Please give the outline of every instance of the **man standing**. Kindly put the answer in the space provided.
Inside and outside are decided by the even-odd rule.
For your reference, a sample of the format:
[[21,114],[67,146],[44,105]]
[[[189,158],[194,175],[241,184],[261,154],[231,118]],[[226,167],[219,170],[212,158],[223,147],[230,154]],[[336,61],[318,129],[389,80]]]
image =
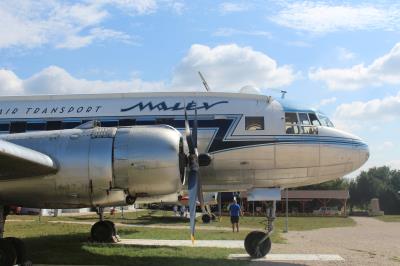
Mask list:
[[229,209],[232,226],[233,233],[235,230],[235,224],[236,226],[237,232],[239,232],[239,218],[241,211],[240,205],[237,202],[236,198],[234,198],[232,203],[229,205]]

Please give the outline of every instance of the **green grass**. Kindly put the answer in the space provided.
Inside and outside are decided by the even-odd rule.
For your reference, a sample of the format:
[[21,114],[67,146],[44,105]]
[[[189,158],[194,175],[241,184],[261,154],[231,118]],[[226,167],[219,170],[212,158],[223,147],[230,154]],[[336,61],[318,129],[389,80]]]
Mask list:
[[[245,253],[244,249],[201,248],[183,247],[156,247],[89,244],[88,240],[90,225],[80,224],[51,223],[48,221],[82,221],[95,222],[97,219],[96,215],[74,217],[42,217],[40,222],[38,216],[9,216],[9,220],[21,220],[17,222],[7,222],[5,236],[13,236],[21,238],[26,242],[31,259],[36,263],[57,264],[122,265],[227,265],[248,265],[247,261],[231,261],[226,259],[230,253]],[[242,217],[240,223],[242,228],[249,228],[238,233],[227,232],[223,227],[231,228],[229,217],[223,217],[221,222],[214,222],[209,225],[198,223],[198,227],[214,226],[214,230],[196,230],[196,240],[211,240],[215,239],[230,240],[243,240],[251,228],[261,231],[265,226],[265,217]],[[179,225],[188,226],[188,221],[184,219],[173,217],[171,212],[154,212],[144,211],[136,213],[127,213],[123,220],[118,213],[110,218],[108,214],[105,218],[121,223],[141,225]],[[189,239],[189,228],[166,229],[162,228],[136,227],[124,227],[120,226],[118,231],[121,238],[173,239]],[[351,226],[355,224],[351,218],[327,217],[289,217],[289,230],[309,230],[326,227]],[[282,232],[284,222],[284,218],[277,218],[276,223],[276,230],[271,238],[274,243],[285,243]]]
[[[112,265],[247,265],[247,262],[231,261],[226,259],[229,254],[234,253],[244,253],[243,249],[200,248],[184,247],[156,247],[134,246],[121,246],[115,245],[93,244],[88,243],[88,238],[90,226],[86,225],[64,224],[56,224],[34,221],[36,222],[11,222],[6,224],[6,229],[5,236],[14,236],[23,239],[27,246],[30,258],[34,263],[55,264],[65,264]],[[175,239],[188,239],[186,231],[186,238],[183,238],[184,234],[181,230],[163,230],[143,228],[129,229],[121,230],[121,237],[144,238]],[[202,236],[212,239],[212,232],[206,232]],[[232,232],[222,232],[227,235]]]
[[386,215],[382,216],[376,216],[373,218],[386,222],[400,222],[400,215]]
[[[164,211],[142,210],[144,211],[124,213],[124,218],[122,218],[120,213],[113,215],[105,212],[105,219],[112,220],[112,221],[126,224],[143,225],[166,225],[171,226],[178,225],[188,225],[188,219],[173,216],[172,211]],[[300,231],[331,227],[341,227],[354,226],[355,224],[354,220],[350,218],[338,217],[289,217],[289,230]],[[254,229],[263,230],[266,225],[266,217],[256,217],[246,216],[240,218],[240,226],[246,231]],[[97,222],[97,215],[93,214],[92,215],[88,215],[72,217],[42,217],[43,221],[63,220],[72,221],[76,221]],[[230,218],[225,216],[223,216],[221,220],[207,225],[202,224],[199,216],[197,219],[197,226],[201,228],[202,227],[212,226],[219,227],[231,227]],[[275,228],[279,231],[283,231],[285,218],[283,217],[278,217],[275,222]]]

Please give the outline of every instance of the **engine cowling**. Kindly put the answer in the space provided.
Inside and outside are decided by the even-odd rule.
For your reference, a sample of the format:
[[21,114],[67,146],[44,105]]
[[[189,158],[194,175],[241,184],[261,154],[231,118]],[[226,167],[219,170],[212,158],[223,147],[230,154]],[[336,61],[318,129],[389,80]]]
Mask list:
[[129,195],[136,197],[146,197],[171,194],[181,189],[182,181],[180,170],[179,154],[182,143],[182,139],[180,133],[172,127],[166,126],[149,127],[147,126],[134,126],[136,127],[119,128],[115,136],[114,145],[113,162],[114,184],[116,188],[125,188]]

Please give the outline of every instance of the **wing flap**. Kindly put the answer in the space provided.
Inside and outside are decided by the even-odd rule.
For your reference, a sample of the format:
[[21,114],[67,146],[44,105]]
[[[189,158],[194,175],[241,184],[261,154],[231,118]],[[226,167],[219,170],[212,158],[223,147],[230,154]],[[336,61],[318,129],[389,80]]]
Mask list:
[[21,178],[41,176],[51,174],[57,172],[58,168],[56,162],[47,155],[29,148],[18,145],[4,140],[0,140],[0,180],[15,179]]

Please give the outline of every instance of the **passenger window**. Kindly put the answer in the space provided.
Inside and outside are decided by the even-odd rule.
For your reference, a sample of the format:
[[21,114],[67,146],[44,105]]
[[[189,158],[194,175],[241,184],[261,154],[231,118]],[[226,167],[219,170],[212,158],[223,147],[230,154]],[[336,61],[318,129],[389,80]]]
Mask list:
[[122,119],[120,120],[119,121],[119,126],[132,126],[136,124],[135,121],[135,119]]
[[47,121],[46,126],[46,130],[60,130],[61,128],[62,122],[60,121]]
[[28,122],[27,127],[27,131],[37,131],[46,130],[46,124],[43,120],[43,122]]
[[245,117],[245,130],[252,131],[260,130],[264,130],[264,117]]
[[63,121],[62,124],[62,129],[72,129],[77,127],[81,125],[81,121],[77,121],[79,120],[75,121]]
[[314,113],[309,113],[309,117],[312,125],[318,126],[322,125],[321,124],[317,117]]
[[168,125],[172,125],[174,121],[174,118],[157,118],[155,122],[155,124],[161,124]]
[[8,123],[1,123],[0,126],[0,132],[9,132],[10,124]]
[[286,134],[299,134],[300,132],[300,130],[298,126],[298,122],[297,113],[285,113],[286,132]]
[[118,127],[118,121],[116,120],[108,120],[104,121],[105,120],[101,121],[101,126],[104,127]]
[[19,133],[26,132],[26,128],[27,124],[26,122],[19,121],[17,122],[11,122],[10,127],[10,133]]

